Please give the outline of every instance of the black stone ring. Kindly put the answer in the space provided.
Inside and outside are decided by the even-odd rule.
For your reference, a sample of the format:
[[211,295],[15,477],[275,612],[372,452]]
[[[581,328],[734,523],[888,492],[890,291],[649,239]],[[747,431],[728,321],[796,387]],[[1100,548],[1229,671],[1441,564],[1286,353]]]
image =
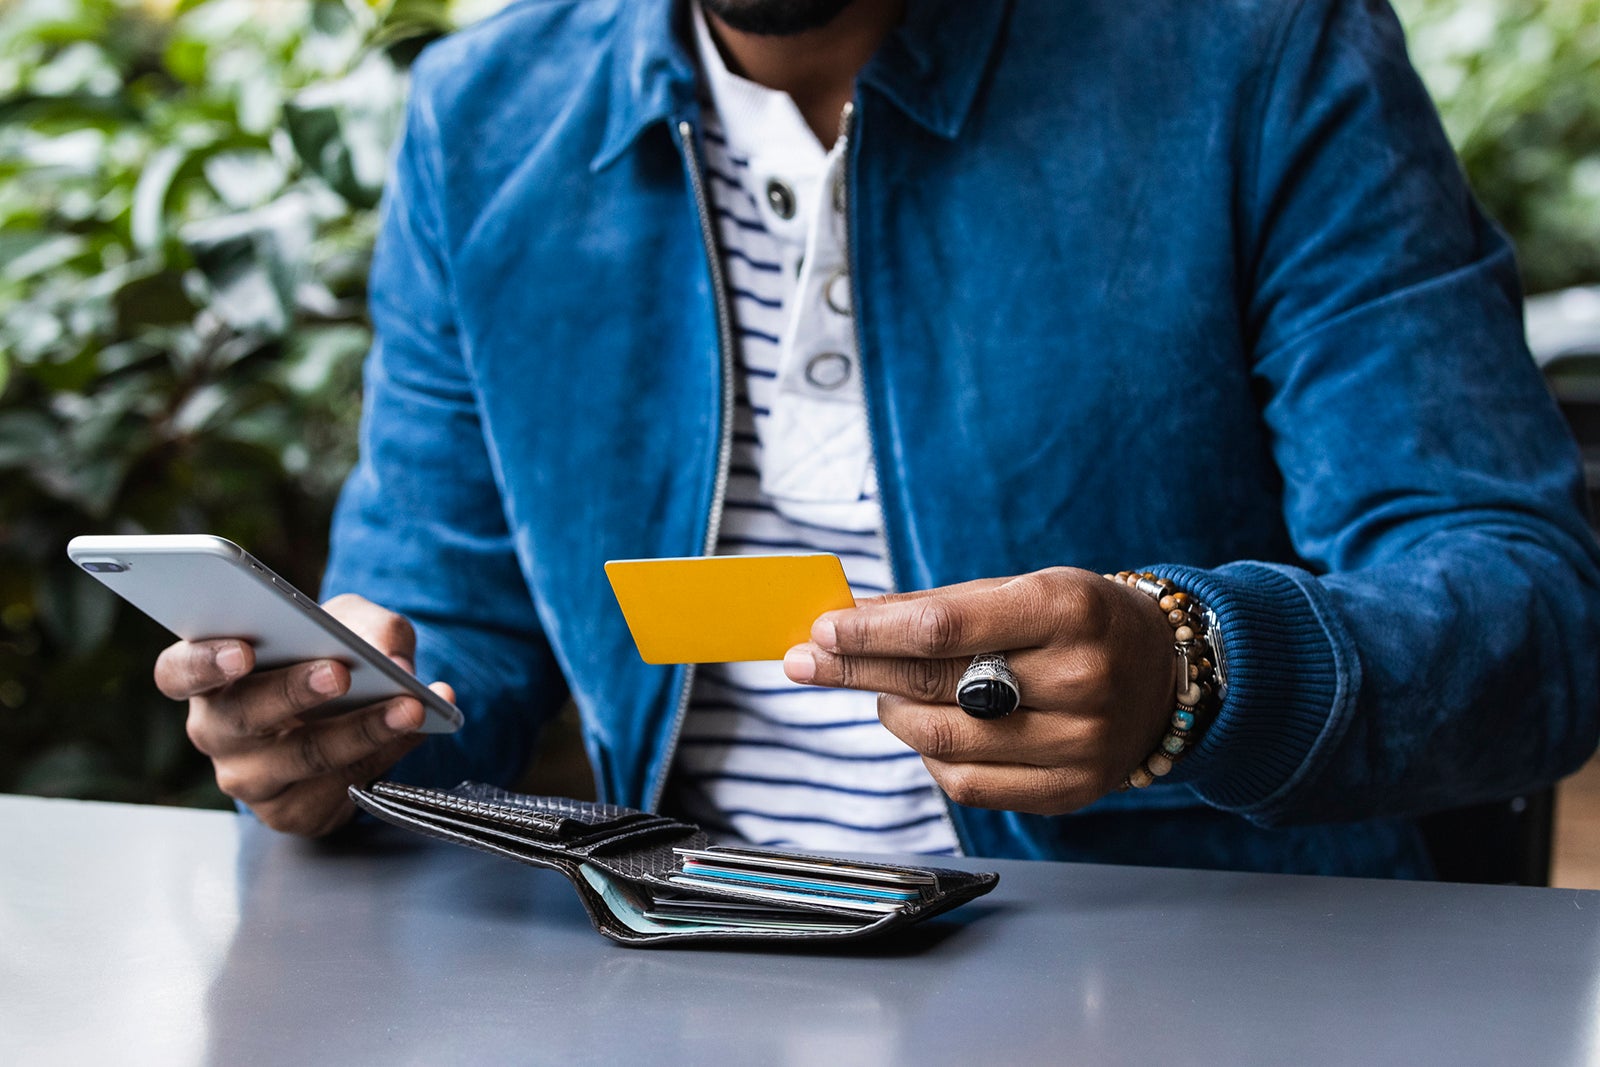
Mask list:
[[957,702],[966,713],[979,719],[996,719],[1008,715],[1020,705],[1020,690],[1015,676],[1001,653],[984,653],[975,656],[958,683]]

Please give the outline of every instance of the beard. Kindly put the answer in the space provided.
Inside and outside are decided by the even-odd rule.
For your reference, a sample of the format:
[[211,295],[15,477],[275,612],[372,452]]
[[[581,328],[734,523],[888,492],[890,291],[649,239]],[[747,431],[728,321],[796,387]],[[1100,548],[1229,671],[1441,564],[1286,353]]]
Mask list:
[[854,0],[701,0],[704,8],[736,31],[765,36],[788,36],[819,28],[830,22]]

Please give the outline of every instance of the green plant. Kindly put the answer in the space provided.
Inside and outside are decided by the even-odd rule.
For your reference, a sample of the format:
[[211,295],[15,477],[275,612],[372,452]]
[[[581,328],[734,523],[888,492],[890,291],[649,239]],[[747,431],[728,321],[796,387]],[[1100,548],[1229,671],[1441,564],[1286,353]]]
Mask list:
[[1445,126],[1480,199],[1516,240],[1523,277],[1530,293],[1600,281],[1600,0],[1394,0],[1409,37],[1413,57],[1439,107]]
[[113,0],[26,0],[0,7],[0,450],[0,790],[139,800],[220,803],[205,766],[186,745],[181,709],[155,694],[149,672],[166,635],[64,563],[63,545],[76,532],[212,531],[242,542],[301,585],[316,588],[333,494],[353,459],[360,356],[369,342],[363,289],[383,175],[403,106],[405,61],[451,14],[443,0],[370,7],[355,0],[201,0],[178,4]]

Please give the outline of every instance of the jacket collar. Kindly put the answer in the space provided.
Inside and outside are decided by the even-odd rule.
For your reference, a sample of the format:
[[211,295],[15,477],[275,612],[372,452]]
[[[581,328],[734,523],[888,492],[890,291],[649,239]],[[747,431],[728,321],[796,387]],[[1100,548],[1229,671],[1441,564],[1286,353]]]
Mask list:
[[[927,131],[954,140],[970,111],[1000,36],[1011,0],[908,0],[905,19],[889,36],[860,75],[860,84],[874,89]],[[597,171],[617,159],[649,126],[688,115],[696,98],[696,71],[689,45],[686,0],[620,0],[611,43],[611,96],[605,135],[590,168]]]
[[878,91],[910,118],[932,133],[951,141],[958,136],[988,71],[1010,6],[1010,0],[908,0],[905,20],[886,40],[861,74],[860,83]]

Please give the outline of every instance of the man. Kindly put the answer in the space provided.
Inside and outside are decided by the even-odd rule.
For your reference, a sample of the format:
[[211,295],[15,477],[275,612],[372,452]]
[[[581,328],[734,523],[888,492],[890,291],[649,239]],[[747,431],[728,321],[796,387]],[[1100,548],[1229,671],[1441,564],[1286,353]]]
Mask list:
[[[666,0],[530,0],[429,50],[420,63],[372,280],[377,341],[368,364],[362,459],[341,500],[326,586],[337,614],[423,676],[449,679],[469,725],[416,749],[420,707],[403,700],[324,723],[296,717],[346,684],[336,663],[247,676],[251,650],[234,642],[173,646],[156,666],[163,691],[190,700],[190,736],[215,760],[220,785],[280,829],[320,834],[349,818],[344,786],[385,773],[433,784],[514,778],[542,719],[572,692],[602,797],[686,811],[730,835],[800,844],[1356,874],[1427,875],[1429,865],[1410,815],[1545,784],[1576,766],[1596,744],[1597,555],[1581,511],[1575,453],[1522,345],[1512,253],[1471,201],[1388,10],[1379,2],[704,0],[705,12]],[[605,559],[769,550],[799,534],[840,551],[858,591],[907,591],[824,617],[780,668],[668,669],[641,664],[602,576]],[[981,720],[956,705],[959,681],[980,653],[1004,653],[1022,703],[1011,715]],[[1102,577],[1147,565],[1165,587]]]

